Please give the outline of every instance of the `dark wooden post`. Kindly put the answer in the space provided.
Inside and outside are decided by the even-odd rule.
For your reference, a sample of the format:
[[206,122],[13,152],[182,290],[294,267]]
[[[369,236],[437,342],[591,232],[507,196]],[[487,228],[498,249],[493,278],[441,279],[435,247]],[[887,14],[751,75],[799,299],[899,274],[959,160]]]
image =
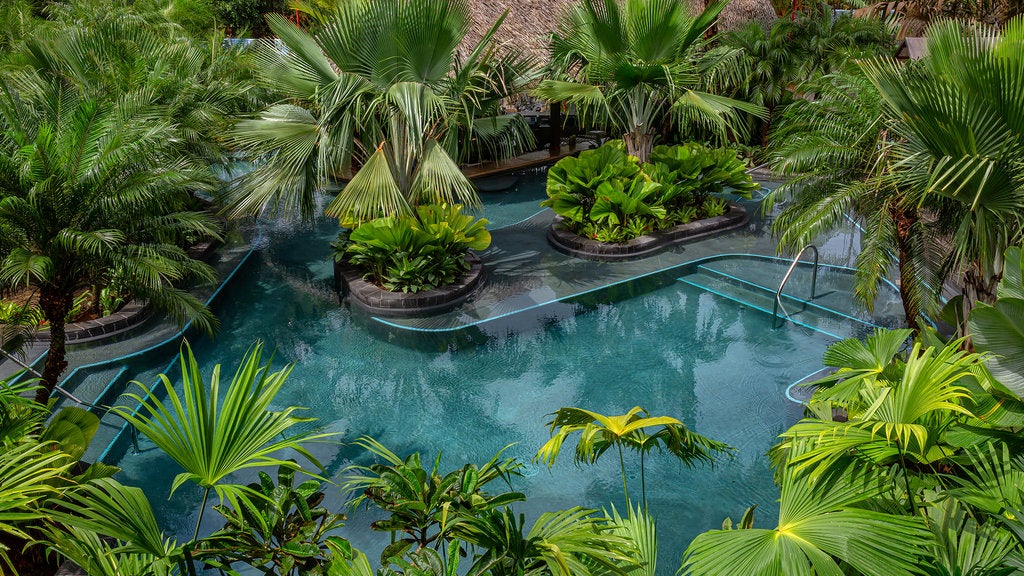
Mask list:
[[550,134],[549,153],[553,156],[560,154],[561,149],[562,127],[563,123],[561,109],[561,102],[551,102],[549,105],[549,112]]

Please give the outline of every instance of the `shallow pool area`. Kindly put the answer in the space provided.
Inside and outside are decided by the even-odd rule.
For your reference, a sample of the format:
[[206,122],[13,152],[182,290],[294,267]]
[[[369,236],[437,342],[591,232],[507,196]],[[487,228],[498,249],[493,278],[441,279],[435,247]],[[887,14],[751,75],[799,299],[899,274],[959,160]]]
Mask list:
[[[764,310],[763,292],[774,290],[789,261],[775,257],[766,219],[752,201],[749,226],[635,262],[602,263],[577,260],[550,249],[542,235],[552,216],[538,206],[543,194],[543,170],[526,172],[511,190],[486,193],[484,213],[494,228],[494,245],[481,255],[488,269],[484,287],[473,302],[436,317],[416,319],[378,319],[339,303],[332,284],[329,242],[338,232],[331,220],[312,227],[265,223],[257,249],[220,294],[216,309],[222,327],[214,339],[193,337],[193,346],[206,374],[219,362],[228,370],[258,338],[276,350],[275,365],[297,364],[278,404],[305,406],[323,431],[335,432],[342,443],[369,434],[402,456],[417,450],[428,460],[443,450],[446,471],[469,461],[483,463],[502,448],[525,464],[525,477],[513,479],[513,487],[527,494],[527,501],[514,506],[532,521],[540,512],[576,506],[623,508],[617,458],[610,452],[595,466],[574,467],[568,448],[553,469],[530,463],[536,451],[548,438],[547,415],[561,407],[578,406],[606,414],[620,414],[639,404],[655,415],[675,416],[696,431],[736,447],[735,455],[713,467],[686,468],[666,456],[647,458],[647,495],[659,529],[659,574],[674,574],[685,546],[699,532],[719,527],[726,516],[737,519],[750,504],[757,504],[756,526],[775,525],[778,494],[765,455],[778,435],[802,415],[802,406],[786,397],[788,386],[821,368],[821,356],[828,343],[898,321],[898,297],[886,291],[869,316],[849,303],[850,263],[859,249],[857,234],[846,230],[822,240],[818,307],[790,306],[794,321],[775,329],[772,315]],[[145,488],[166,528],[184,540],[191,535],[202,493],[189,484],[168,500],[168,489],[178,467],[143,438],[136,454],[123,439],[104,457],[122,468],[120,481]],[[389,539],[366,528],[375,514],[356,510],[341,533],[374,559]],[[108,370],[126,370],[148,385],[174,361],[173,349],[160,348]],[[312,449],[333,476],[350,463],[368,463],[365,453],[341,443],[320,443]],[[628,454],[631,496],[639,496],[639,459]],[[794,295],[806,288],[808,268],[800,265],[792,281]],[[327,507],[340,508],[347,495],[328,487]],[[220,526],[216,513],[204,517],[204,531]],[[120,425],[107,417],[104,426],[116,431]]]

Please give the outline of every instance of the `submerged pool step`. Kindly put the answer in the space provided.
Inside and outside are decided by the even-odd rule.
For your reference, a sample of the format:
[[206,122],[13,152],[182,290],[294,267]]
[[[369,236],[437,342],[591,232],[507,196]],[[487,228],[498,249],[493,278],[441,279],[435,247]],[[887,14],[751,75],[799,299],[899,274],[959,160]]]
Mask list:
[[[815,305],[871,326],[897,327],[903,324],[902,315],[903,309],[896,286],[882,286],[875,301],[873,312],[869,313],[858,304],[854,294],[855,272],[850,268],[822,263],[818,269],[815,297],[811,302]],[[711,271],[762,286],[774,293],[792,262],[782,258],[748,255],[723,257],[706,261],[699,267],[706,271]],[[785,290],[787,294],[798,299],[810,296],[810,284],[813,270],[811,262],[802,261],[794,270]]]
[[[787,311],[793,313],[792,306],[798,306],[801,310],[805,308],[811,308],[849,320],[871,328],[881,327],[870,320],[853,314],[851,310],[835,307],[834,303],[839,297],[852,303],[853,293],[843,290],[837,290],[821,285],[822,276],[818,278],[819,283],[817,291],[818,297],[809,300],[809,289],[810,277],[808,272],[805,286],[795,286],[787,283],[786,291],[780,294]],[[704,265],[699,265],[698,270],[711,276],[719,277],[728,282],[750,289],[763,291],[769,295],[774,305],[774,298],[778,288],[756,282]],[[806,297],[800,297],[791,292],[795,290],[803,290],[807,292]],[[790,282],[798,278],[795,273]]]
[[[755,287],[741,284],[714,273],[699,270],[677,279],[680,281],[710,293],[771,315],[774,303],[774,293]],[[843,316],[833,314],[828,311],[809,306],[802,310],[795,302],[786,302],[789,321],[798,326],[818,332],[838,340],[863,335],[869,328],[862,324],[856,323]],[[786,318],[780,309],[780,317]]]

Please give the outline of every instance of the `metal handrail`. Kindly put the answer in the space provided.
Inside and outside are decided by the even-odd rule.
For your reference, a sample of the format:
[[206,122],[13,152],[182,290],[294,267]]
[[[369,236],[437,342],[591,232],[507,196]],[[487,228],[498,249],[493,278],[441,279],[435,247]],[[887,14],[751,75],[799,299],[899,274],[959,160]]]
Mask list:
[[813,300],[815,296],[817,275],[819,262],[819,253],[817,247],[812,244],[808,244],[799,251],[785,274],[776,292],[775,299],[773,306],[773,316],[772,325],[773,329],[779,327],[778,320],[778,312],[781,307],[787,317],[789,316],[781,302],[782,293],[796,267],[800,262],[803,255],[807,250],[812,250],[814,254],[814,259],[812,273],[810,296],[809,300]]

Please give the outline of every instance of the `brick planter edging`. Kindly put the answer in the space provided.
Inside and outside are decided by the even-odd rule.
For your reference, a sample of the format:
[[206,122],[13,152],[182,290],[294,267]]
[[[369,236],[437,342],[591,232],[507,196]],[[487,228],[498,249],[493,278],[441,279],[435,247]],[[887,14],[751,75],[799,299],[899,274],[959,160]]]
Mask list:
[[[146,303],[136,300],[132,300],[115,313],[93,320],[65,324],[66,342],[70,344],[82,343],[101,339],[125,331],[142,323],[151,316],[152,310]],[[49,341],[50,335],[50,329],[36,331],[32,336],[31,341]]]
[[468,252],[465,258],[470,267],[455,283],[416,293],[391,292],[383,289],[362,278],[361,273],[346,262],[335,262],[335,287],[343,297],[347,296],[359,306],[371,313],[383,316],[419,316],[440,312],[458,305],[466,301],[481,282],[484,270],[482,260],[474,252]]
[[548,229],[547,240],[556,250],[577,258],[601,261],[616,261],[643,258],[674,244],[701,239],[715,234],[745,226],[749,220],[749,215],[743,207],[736,203],[730,203],[728,212],[720,216],[698,220],[641,236],[623,243],[605,243],[578,235],[568,230],[563,226],[561,217],[556,217]]

